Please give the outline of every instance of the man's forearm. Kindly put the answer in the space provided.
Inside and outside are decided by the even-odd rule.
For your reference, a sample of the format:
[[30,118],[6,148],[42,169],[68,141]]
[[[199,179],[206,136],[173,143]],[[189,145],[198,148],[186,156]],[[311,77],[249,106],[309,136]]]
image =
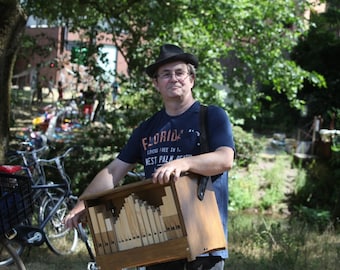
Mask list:
[[228,171],[232,168],[233,162],[234,153],[233,149],[226,147],[222,147],[213,152],[203,154],[196,156],[188,157],[187,161],[189,165],[187,166],[189,167],[188,171],[198,174],[208,176],[215,175],[225,172],[223,171]]

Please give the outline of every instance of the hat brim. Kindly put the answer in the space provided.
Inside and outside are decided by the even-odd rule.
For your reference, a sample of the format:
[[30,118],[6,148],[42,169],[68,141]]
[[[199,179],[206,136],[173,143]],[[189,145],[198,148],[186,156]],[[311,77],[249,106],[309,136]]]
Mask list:
[[198,62],[197,58],[193,55],[188,53],[182,53],[184,54],[179,54],[162,60],[148,66],[145,70],[148,76],[152,78],[153,78],[158,68],[165,64],[172,62],[179,61],[183,61],[183,62],[192,64],[196,69],[198,66]]

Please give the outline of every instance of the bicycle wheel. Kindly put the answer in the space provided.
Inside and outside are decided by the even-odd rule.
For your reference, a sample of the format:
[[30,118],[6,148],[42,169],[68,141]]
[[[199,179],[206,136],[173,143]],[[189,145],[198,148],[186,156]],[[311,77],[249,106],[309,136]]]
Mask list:
[[18,270],[26,270],[26,268],[23,262],[20,257],[21,254],[23,249],[23,246],[19,243],[15,241],[10,241],[3,237],[2,237],[0,241],[0,267],[4,267],[9,265],[14,264]]
[[[78,243],[78,233],[76,229],[66,229],[63,223],[64,219],[68,213],[69,209],[67,202],[63,200],[63,202],[59,207],[50,220],[43,229],[45,233],[47,245],[53,252],[59,255],[65,255],[71,253],[75,251]],[[41,205],[39,218],[40,224],[47,217],[57,203],[60,197],[52,196],[50,197],[46,197]]]

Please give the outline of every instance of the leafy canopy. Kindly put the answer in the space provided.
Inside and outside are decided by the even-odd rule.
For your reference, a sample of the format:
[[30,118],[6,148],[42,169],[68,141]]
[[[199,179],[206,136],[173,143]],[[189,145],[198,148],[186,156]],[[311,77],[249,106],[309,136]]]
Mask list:
[[[289,54],[301,35],[306,32],[306,23],[303,16],[304,11],[309,7],[308,1],[278,0],[274,3],[269,0],[221,0],[217,1],[189,0],[158,1],[154,0],[124,0],[120,1],[102,0],[80,0],[76,1],[56,0],[52,5],[46,0],[24,0],[24,5],[28,13],[46,19],[51,23],[68,26],[72,31],[86,29],[93,33],[105,32],[114,34],[113,41],[128,63],[129,77],[121,76],[122,87],[134,103],[130,105],[148,115],[161,104],[148,79],[144,73],[144,67],[151,63],[158,53],[159,46],[165,43],[174,43],[197,55],[200,61],[197,84],[194,90],[196,97],[206,103],[214,103],[226,107],[232,115],[234,109],[244,108],[249,116],[254,116],[259,109],[259,98],[270,99],[270,94],[266,96],[258,90],[263,85],[271,87],[272,91],[285,94],[293,107],[299,107],[302,102],[297,97],[306,80],[319,87],[325,87],[325,82],[322,76],[312,71],[304,70],[289,59]],[[154,100],[145,105],[141,100]],[[220,64],[228,62],[228,68]],[[140,113],[141,119],[145,115]]]

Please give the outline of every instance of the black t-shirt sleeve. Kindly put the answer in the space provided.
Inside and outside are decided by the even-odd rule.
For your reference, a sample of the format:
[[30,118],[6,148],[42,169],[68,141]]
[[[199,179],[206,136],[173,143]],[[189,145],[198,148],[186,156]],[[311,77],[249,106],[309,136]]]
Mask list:
[[227,114],[222,108],[215,106],[209,106],[208,109],[207,124],[209,147],[210,150],[213,151],[222,146],[226,146],[234,149],[234,143],[231,124]]
[[141,162],[141,158],[140,153],[141,153],[140,149],[141,145],[140,140],[141,136],[140,135],[141,126],[138,126],[133,132],[126,144],[123,148],[119,154],[117,158],[125,162],[132,164]]

